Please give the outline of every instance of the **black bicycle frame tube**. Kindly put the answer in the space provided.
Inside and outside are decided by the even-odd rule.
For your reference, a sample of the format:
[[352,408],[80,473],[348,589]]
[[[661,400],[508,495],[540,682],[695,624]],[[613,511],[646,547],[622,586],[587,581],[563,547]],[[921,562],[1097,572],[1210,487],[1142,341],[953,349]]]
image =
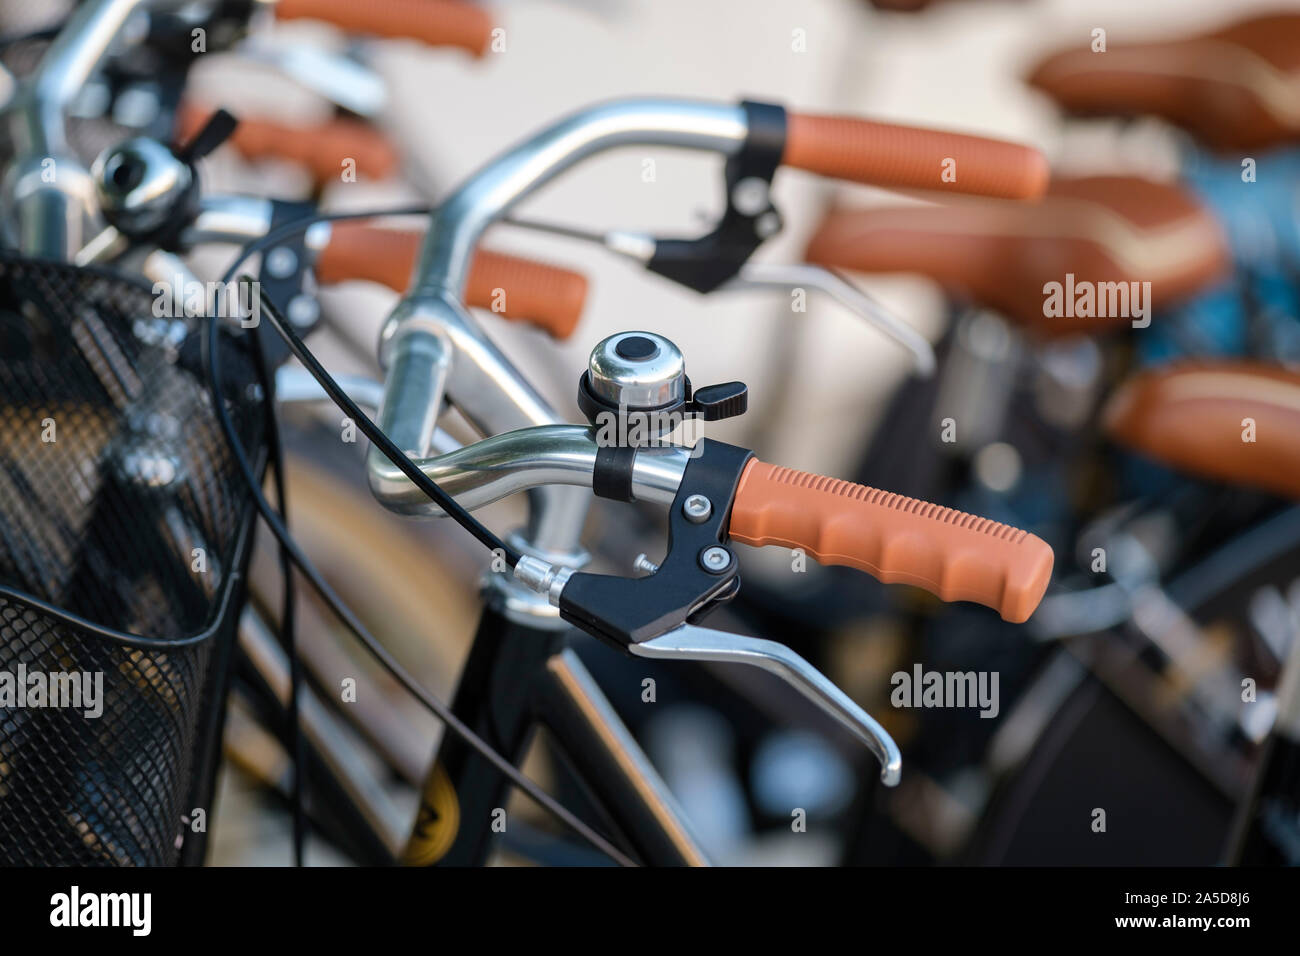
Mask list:
[[[671,795],[580,661],[566,646],[576,632],[529,626],[507,618],[496,600],[488,600],[451,706],[456,715],[517,765],[523,759],[535,727],[542,724],[617,832],[610,835],[644,863],[659,865],[699,865],[707,861],[681,821]],[[446,735],[425,781],[415,825],[402,859],[408,865],[475,866],[487,862],[493,838],[508,822],[504,813],[510,782],[457,737]]]

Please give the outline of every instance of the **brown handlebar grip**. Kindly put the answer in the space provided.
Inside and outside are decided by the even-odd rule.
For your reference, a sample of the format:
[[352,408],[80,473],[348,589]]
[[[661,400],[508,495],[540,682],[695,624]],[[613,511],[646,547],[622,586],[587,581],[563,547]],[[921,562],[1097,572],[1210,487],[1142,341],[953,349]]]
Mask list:
[[[574,331],[584,308],[588,282],[581,273],[519,257],[479,249],[472,262],[465,297],[470,306],[492,310],[506,318],[531,323],[561,341]],[[372,226],[350,222],[334,223],[328,243],[318,256],[315,269],[318,280],[327,284],[353,279],[370,280],[402,293],[408,288],[423,236],[420,232]]]
[[803,549],[820,563],[847,566],[866,571],[885,583],[907,583],[926,589],[946,601],[968,600],[996,609],[1005,620],[1015,623],[1026,621],[1043,596],[1051,575],[1053,552],[1045,542],[1028,532],[941,506],[847,482],[752,460],[745,468],[736,493],[729,526],[730,537],[750,546],[776,545]]
[[477,56],[485,54],[491,39],[493,20],[483,8],[462,0],[278,0],[275,16],[281,20],[312,19],[327,22],[347,32],[390,38],[414,39],[431,46],[449,46],[462,48]]
[[1032,147],[970,135],[876,122],[852,117],[788,113],[786,144],[782,160],[783,164],[833,178],[886,187],[938,190],[1014,199],[1032,199],[1043,195],[1049,178],[1048,165],[1042,153]]
[[[343,118],[332,119],[313,126],[294,126],[267,120],[241,118],[228,142],[247,160],[278,158],[307,167],[317,185],[340,180],[347,168],[344,163],[351,160],[358,175],[373,179],[386,179],[397,170],[399,161],[396,149],[379,131],[364,122]],[[178,112],[177,135],[180,140],[187,140],[202,128],[212,112],[190,104],[183,104]]]

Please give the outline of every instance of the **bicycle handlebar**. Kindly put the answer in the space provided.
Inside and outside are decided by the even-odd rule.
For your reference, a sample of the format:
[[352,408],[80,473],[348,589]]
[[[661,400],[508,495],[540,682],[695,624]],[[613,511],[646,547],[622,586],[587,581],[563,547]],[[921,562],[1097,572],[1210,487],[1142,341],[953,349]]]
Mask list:
[[[731,540],[754,547],[773,545],[803,549],[821,564],[849,566],[887,582],[919,586],[946,601],[971,601],[992,608],[1010,623],[1024,623],[1039,605],[1050,579],[1055,556],[1049,544],[1026,531],[956,510],[849,482],[751,460],[745,467],[732,502],[726,531]],[[416,461],[421,469],[470,511],[524,490],[551,484],[591,487],[600,447],[591,429],[574,424],[523,429],[487,438],[451,453]],[[692,451],[679,445],[636,449],[629,470],[634,499],[670,505],[679,491]],[[371,489],[384,506],[399,513],[441,516],[442,512],[391,464],[383,464],[372,454]]]
[[737,489],[728,531],[732,539],[751,546],[777,545],[803,549],[820,563],[849,566],[869,573],[884,582],[917,585],[947,601],[973,601],[997,610],[1007,622],[1024,623],[1037,606],[1049,582],[1053,561],[1052,549],[1036,536],[1010,526],[933,504],[852,483],[752,460],[747,466]]
[[[494,311],[505,318],[530,323],[560,341],[571,335],[581,318],[588,286],[586,278],[578,272],[520,257],[479,249],[472,263],[465,295],[467,305]],[[333,225],[328,244],[321,251],[316,262],[316,277],[325,284],[360,278],[380,283],[399,293],[407,289],[423,236],[420,232],[341,222]]]
[[274,15],[281,20],[309,19],[327,22],[347,32],[390,38],[414,39],[430,46],[448,46],[461,48],[478,57],[486,52],[491,39],[493,19],[482,7],[460,0],[384,0],[377,2],[362,0],[278,0]]
[[[423,457],[444,396],[453,399],[488,434],[533,425],[560,424],[562,420],[479,330],[461,304],[474,251],[483,232],[521,200],[584,158],[620,146],[671,146],[734,155],[746,145],[750,133],[747,110],[741,105],[667,99],[631,99],[598,104],[564,118],[491,162],[453,192],[434,214],[410,291],[389,316],[381,339],[381,361],[387,366],[386,399],[380,425],[402,445]],[[1040,188],[1044,163],[1034,150],[997,142],[840,119],[790,118],[784,158],[787,163],[883,184],[920,185],[920,165],[934,159],[936,177],[944,171],[937,150],[959,152],[955,189],[962,192],[1001,189],[1029,193]],[[567,526],[560,538],[577,540],[583,515],[575,509],[559,522]],[[993,168],[1001,160],[1017,169],[1001,179]]]

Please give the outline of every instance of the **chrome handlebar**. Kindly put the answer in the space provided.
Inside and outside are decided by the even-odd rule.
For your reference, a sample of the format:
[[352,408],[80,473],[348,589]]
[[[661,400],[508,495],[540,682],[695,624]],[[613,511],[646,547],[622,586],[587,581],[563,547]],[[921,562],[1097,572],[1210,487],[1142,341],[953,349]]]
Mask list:
[[489,163],[453,192],[433,215],[412,285],[412,295],[450,293],[459,299],[476,245],[488,226],[505,216],[515,204],[581,160],[610,149],[628,146],[665,146],[732,154],[741,148],[749,131],[743,109],[738,105],[693,101],[644,98],[612,101],[585,108],[559,121]]
[[[537,426],[493,436],[431,459],[414,459],[417,467],[468,510],[476,509],[521,491],[554,484],[591,488],[599,444],[591,428],[577,425]],[[692,451],[685,446],[667,445],[636,449],[632,473],[632,489],[635,500],[672,504]],[[388,508],[402,514],[444,516],[444,512],[378,451],[372,448],[370,455],[371,492]]]
[[[748,131],[741,106],[681,100],[634,99],[595,105],[563,119],[486,165],[450,195],[432,216],[410,291],[387,318],[381,335],[380,362],[388,368],[380,425],[398,445],[417,459],[428,458],[430,440],[444,399],[449,399],[484,436],[533,427],[565,424],[560,417],[484,333],[463,304],[462,294],[473,252],[486,227],[505,216],[514,205],[571,166],[601,151],[629,145],[670,146],[731,154],[741,147]],[[577,552],[588,495],[561,494],[569,489],[551,487],[534,500],[530,542],[544,552]],[[392,489],[386,463],[371,456],[371,487]]]

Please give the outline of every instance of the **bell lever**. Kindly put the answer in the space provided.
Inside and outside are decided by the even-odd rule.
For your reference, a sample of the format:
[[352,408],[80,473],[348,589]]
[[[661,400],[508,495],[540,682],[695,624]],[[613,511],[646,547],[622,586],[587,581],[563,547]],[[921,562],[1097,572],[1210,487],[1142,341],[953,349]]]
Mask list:
[[200,130],[185,144],[177,147],[174,151],[179,159],[191,164],[203,158],[215,150],[231,136],[238,124],[238,119],[230,112],[222,108],[215,111],[208,119]]

